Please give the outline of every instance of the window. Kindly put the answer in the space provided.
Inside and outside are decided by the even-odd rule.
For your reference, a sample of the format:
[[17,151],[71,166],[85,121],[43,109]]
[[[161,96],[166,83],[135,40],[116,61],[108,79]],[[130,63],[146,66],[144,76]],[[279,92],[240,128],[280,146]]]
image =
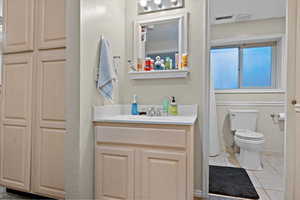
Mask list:
[[277,87],[276,72],[277,74],[276,64],[277,66],[277,57],[276,52],[277,42],[269,42],[265,43],[261,43],[225,46],[219,47],[215,47],[211,49],[211,65],[214,72],[214,79],[215,89],[219,90],[238,89],[255,89],[259,88],[268,89],[272,89]]

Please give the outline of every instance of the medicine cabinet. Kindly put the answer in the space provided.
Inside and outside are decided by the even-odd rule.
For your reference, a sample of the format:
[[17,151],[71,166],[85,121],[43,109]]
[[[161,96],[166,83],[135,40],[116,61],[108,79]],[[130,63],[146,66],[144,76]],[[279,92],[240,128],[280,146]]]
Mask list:
[[134,54],[134,63],[130,70],[129,74],[131,79],[143,79],[166,78],[183,78],[187,76],[189,72],[188,57],[188,14],[182,14],[176,15],[156,18],[148,20],[139,20],[135,22]]

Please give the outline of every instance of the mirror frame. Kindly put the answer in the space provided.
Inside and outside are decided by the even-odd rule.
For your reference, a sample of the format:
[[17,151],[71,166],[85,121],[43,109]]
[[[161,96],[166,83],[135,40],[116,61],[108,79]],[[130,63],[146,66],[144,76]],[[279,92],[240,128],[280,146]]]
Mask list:
[[[144,25],[159,22],[165,22],[177,20],[179,21],[178,25],[179,31],[178,30],[179,35],[178,46],[178,52],[180,56],[184,53],[185,53],[189,54],[188,49],[188,32],[189,34],[188,27],[188,17],[189,17],[188,13],[183,13],[185,14],[180,14],[161,17],[152,18],[150,19],[136,20],[134,24],[134,40],[133,49],[134,47],[133,58],[133,59],[136,65],[138,57],[146,52],[142,52],[143,48],[142,49],[142,44],[140,40],[141,36],[141,34],[140,30],[142,25]],[[144,58],[142,59],[145,59],[145,55]]]

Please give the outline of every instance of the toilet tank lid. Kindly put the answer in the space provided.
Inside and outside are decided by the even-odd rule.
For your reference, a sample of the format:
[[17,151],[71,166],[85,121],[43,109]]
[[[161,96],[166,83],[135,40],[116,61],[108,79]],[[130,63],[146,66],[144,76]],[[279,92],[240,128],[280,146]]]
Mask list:
[[230,108],[229,113],[258,113],[258,110],[251,110],[237,109],[231,109]]

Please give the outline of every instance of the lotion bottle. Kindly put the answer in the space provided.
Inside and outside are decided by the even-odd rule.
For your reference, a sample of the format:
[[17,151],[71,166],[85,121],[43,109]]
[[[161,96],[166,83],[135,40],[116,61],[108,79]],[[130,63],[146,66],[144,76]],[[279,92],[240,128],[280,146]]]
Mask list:
[[169,114],[173,116],[177,116],[178,114],[178,106],[176,102],[176,100],[174,96],[171,97],[171,102],[169,106]]

